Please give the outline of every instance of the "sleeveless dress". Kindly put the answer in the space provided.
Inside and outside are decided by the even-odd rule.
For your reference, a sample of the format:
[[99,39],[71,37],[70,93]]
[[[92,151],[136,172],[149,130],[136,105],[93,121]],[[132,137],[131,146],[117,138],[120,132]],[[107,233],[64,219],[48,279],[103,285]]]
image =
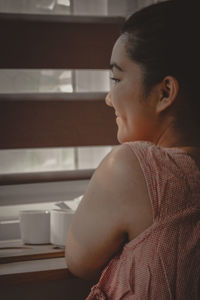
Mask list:
[[124,246],[121,252],[116,255],[108,264],[103,271],[97,284],[92,288],[87,300],[97,299],[122,300],[120,299],[133,300],[200,300],[200,171],[192,158],[182,150],[177,148],[161,148],[149,142],[130,142],[126,144],[135,154],[139,162],[144,175],[148,191],[152,206],[153,216],[153,224],[143,232]]

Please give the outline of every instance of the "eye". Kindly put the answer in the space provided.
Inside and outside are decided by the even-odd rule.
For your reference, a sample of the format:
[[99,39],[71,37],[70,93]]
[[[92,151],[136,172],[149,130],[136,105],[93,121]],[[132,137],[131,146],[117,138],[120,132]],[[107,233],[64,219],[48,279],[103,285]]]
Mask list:
[[114,77],[110,77],[110,80],[115,84],[119,83],[120,81],[120,80]]

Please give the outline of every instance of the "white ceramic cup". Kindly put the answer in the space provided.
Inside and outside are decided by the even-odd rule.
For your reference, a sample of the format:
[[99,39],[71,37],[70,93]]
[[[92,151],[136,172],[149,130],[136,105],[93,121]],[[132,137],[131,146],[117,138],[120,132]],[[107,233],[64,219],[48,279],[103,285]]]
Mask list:
[[45,244],[50,243],[50,211],[44,210],[22,210],[24,211],[20,211],[19,215],[20,223],[20,228],[21,238],[24,244]]
[[63,209],[55,209],[51,211],[50,224],[50,232],[51,230],[50,239],[51,243],[57,245],[64,247],[66,243],[66,240],[67,232],[71,223],[74,212],[73,210]]

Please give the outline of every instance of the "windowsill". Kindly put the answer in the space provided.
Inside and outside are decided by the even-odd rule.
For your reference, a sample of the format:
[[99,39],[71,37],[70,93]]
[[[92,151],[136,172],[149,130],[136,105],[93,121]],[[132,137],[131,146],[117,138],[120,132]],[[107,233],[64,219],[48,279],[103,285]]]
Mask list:
[[[54,253],[55,255],[51,252],[55,245],[23,245],[20,239],[11,241],[0,242],[0,258],[2,262],[3,251],[5,255],[9,254],[4,251],[13,252],[13,256],[19,256],[19,252],[27,251],[30,247],[32,252],[42,252],[37,249],[43,250],[47,249],[46,258],[43,252],[44,257],[41,256],[38,260],[34,255],[25,261],[26,257],[14,262],[4,263],[0,264],[0,276],[1,298],[9,300],[16,299],[26,300],[45,299],[52,300],[57,299],[59,294],[59,300],[71,299],[76,300],[81,300],[86,298],[90,291],[91,287],[96,282],[88,281],[74,277],[67,268],[64,256],[64,250],[55,248]],[[21,250],[16,247],[26,247]]]
[[[4,257],[10,255],[4,251],[13,252],[13,256],[18,256],[18,261],[9,262],[2,263],[0,265],[0,277],[1,295],[2,299],[19,299],[23,300],[30,299],[28,300],[42,299],[55,300],[59,294],[59,300],[72,299],[77,300],[81,300],[86,298],[90,291],[91,287],[95,282],[85,280],[74,277],[67,268],[64,256],[64,249],[55,249],[54,254],[51,252],[55,245],[23,245],[20,240],[14,240],[12,241],[8,241],[0,242],[0,258],[2,262],[3,252],[4,252]],[[32,259],[30,255],[28,260],[22,260],[28,258],[28,257],[22,257],[20,262],[19,256],[20,246],[24,246],[26,248],[21,249],[22,252],[27,250],[32,247],[32,251],[38,252],[38,249],[43,250],[47,250],[46,256],[43,252],[39,260],[32,252]]]
[[55,280],[59,280],[72,278],[68,270],[64,265],[65,261],[64,258],[54,258],[50,259],[38,260],[31,261],[12,263],[5,264],[1,265],[0,278],[0,285],[4,284],[8,285],[28,283],[32,282],[36,283]]
[[11,241],[6,241],[0,242],[0,260],[1,264],[0,271],[0,285],[4,284],[8,285],[34,282],[35,283],[43,281],[59,280],[73,278],[67,268],[64,256],[64,250],[57,247],[51,244],[47,245],[23,245],[21,240],[15,240]]

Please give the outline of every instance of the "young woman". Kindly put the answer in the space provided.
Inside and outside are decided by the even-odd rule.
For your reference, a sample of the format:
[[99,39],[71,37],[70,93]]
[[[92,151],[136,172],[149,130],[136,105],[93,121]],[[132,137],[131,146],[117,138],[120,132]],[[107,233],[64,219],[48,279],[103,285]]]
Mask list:
[[199,49],[198,42],[199,30],[198,17],[192,1],[166,1],[145,8],[131,16],[125,23],[120,36],[114,46],[111,58],[112,79],[114,83],[106,98],[106,103],[114,108],[118,130],[118,139],[121,145],[114,148],[100,164],[90,182],[83,199],[75,215],[67,238],[66,257],[69,270],[77,276],[85,278],[97,278],[98,282],[92,289],[87,299],[92,299],[183,300],[195,300],[200,299],[200,149],[199,131],[200,125],[199,77],[195,75],[195,70],[199,70]]

